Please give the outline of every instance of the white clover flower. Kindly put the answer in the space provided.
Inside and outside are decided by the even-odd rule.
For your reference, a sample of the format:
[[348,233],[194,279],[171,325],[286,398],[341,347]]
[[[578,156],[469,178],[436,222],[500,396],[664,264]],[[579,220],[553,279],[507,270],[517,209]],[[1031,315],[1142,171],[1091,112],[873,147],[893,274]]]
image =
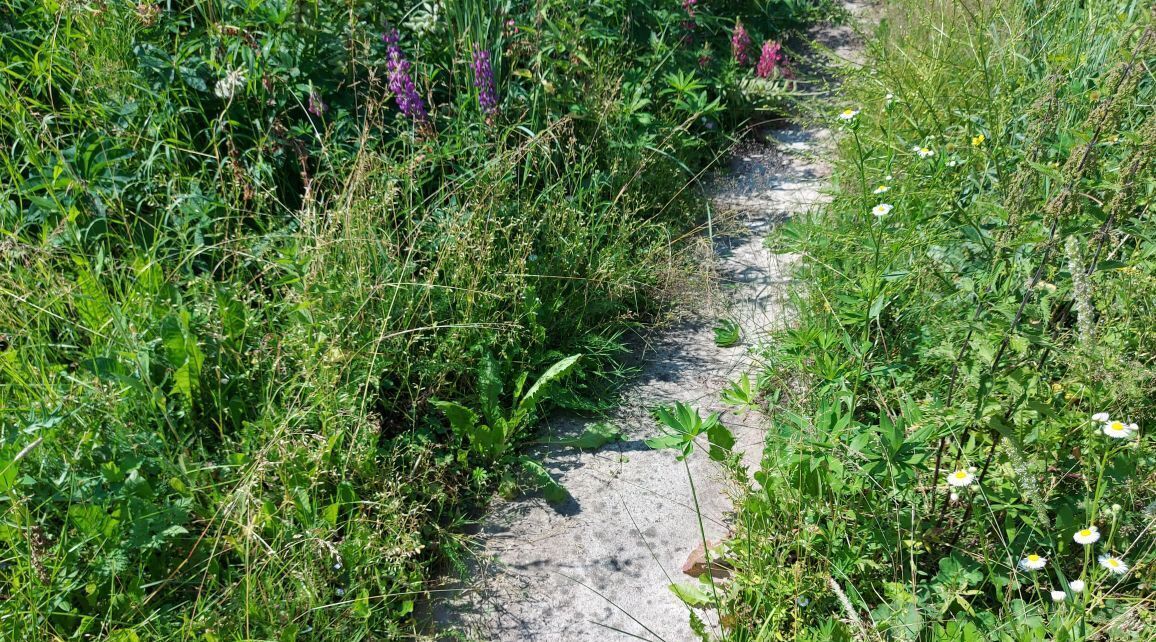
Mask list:
[[876,195],[880,195],[885,193],[889,191],[890,187],[886,185],[880,185],[872,192]]
[[974,475],[970,472],[966,470],[960,469],[949,475],[946,482],[951,486],[956,487],[966,487],[971,485],[974,481]]
[[1098,556],[1098,563],[1104,568],[1117,575],[1122,575],[1128,572],[1129,568],[1125,562],[1118,557],[1107,554]]
[[841,120],[846,121],[850,121],[857,117],[860,112],[855,109],[846,109],[840,113],[838,117]]
[[1113,438],[1122,439],[1130,437],[1137,428],[1136,424],[1126,424],[1117,420],[1104,422],[1102,429],[1103,434]]
[[891,212],[894,206],[886,203],[882,203],[872,208],[872,213],[877,217],[881,218]]
[[1052,590],[1050,593],[1052,601],[1057,603],[1065,601],[1066,596],[1065,592],[1061,590]]
[[1109,414],[1105,412],[1099,412],[1092,415],[1091,419],[1095,422],[1105,423],[1109,421]]
[[1041,569],[1047,564],[1047,558],[1034,553],[1027,556],[1019,561],[1019,566],[1022,570],[1029,571],[1033,571]]
[[1084,590],[1085,586],[1084,581],[1077,579],[1069,582],[1069,588],[1072,592],[1076,594],[1080,593]]
[[1100,539],[1100,534],[1096,526],[1093,525],[1076,532],[1073,536],[1073,540],[1077,543],[1083,545],[1089,545],[1094,543]]
[[226,100],[231,99],[235,94],[237,89],[243,86],[245,82],[245,76],[243,71],[238,68],[229,71],[221,78],[217,82],[213,93],[220,98]]

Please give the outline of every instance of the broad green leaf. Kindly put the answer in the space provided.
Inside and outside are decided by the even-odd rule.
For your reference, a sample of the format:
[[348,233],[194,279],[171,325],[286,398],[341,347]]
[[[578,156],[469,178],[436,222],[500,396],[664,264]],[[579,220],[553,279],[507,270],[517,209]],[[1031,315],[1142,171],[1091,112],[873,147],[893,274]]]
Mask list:
[[520,413],[527,414],[531,413],[542,399],[551,383],[569,373],[581,357],[580,353],[565,358],[551,366],[531,387],[519,402],[518,409]]
[[670,590],[681,600],[690,607],[697,607],[707,605],[711,603],[711,598],[703,589],[701,584],[677,583],[669,585]]
[[614,426],[607,422],[598,422],[587,427],[578,437],[561,440],[559,444],[576,448],[590,450],[597,449],[609,443],[622,440],[622,433]]

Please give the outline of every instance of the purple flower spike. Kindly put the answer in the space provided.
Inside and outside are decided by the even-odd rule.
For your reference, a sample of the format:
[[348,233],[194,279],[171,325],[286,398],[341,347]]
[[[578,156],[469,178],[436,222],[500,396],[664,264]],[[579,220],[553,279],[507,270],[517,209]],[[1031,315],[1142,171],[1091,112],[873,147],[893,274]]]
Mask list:
[[478,100],[480,108],[489,120],[497,113],[499,102],[495,87],[489,51],[480,48],[476,45],[473,50],[473,55],[471,67],[474,75],[474,85],[478,91]]
[[424,102],[418,93],[410,75],[411,64],[406,58],[399,45],[399,34],[395,29],[383,35],[383,40],[387,45],[387,74],[390,91],[394,94],[399,110],[406,116],[410,117],[422,122],[428,120],[428,114]]
[[741,66],[747,66],[750,61],[749,51],[751,43],[751,39],[749,34],[741,22],[737,22],[731,40],[733,56],[736,63]]
[[306,108],[309,113],[317,117],[323,116],[328,110],[328,106],[323,102],[319,93],[314,91],[309,94]]
[[780,43],[775,41],[766,41],[762,47],[760,59],[756,68],[756,75],[761,78],[769,78],[773,76],[777,73],[782,76],[788,78],[792,77],[792,73],[787,65],[787,60]]

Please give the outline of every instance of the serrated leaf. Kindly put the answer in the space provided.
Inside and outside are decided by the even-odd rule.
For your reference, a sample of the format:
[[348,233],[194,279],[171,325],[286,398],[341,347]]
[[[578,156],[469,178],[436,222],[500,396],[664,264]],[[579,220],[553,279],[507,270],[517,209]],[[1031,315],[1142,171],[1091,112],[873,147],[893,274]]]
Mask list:
[[519,412],[525,414],[532,412],[545,394],[550,384],[564,376],[574,367],[582,355],[576,354],[565,358],[551,366],[531,387],[520,400],[518,407]]

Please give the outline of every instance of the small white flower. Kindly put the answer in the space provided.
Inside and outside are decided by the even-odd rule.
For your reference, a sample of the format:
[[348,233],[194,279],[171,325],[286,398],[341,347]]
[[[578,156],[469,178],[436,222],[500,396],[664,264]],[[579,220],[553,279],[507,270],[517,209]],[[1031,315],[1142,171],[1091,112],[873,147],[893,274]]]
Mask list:
[[959,497],[958,493],[954,492],[951,492],[949,496],[950,501],[954,503],[958,501]]
[[1091,419],[1095,422],[1105,423],[1109,421],[1109,414],[1105,412],[1100,412],[1092,415]]
[[946,482],[951,486],[956,487],[966,487],[971,485],[974,480],[974,475],[969,471],[960,469],[949,475]]
[[1033,553],[1027,556],[1019,561],[1019,566],[1022,570],[1029,571],[1033,571],[1041,569],[1047,564],[1047,558]]
[[887,93],[885,97],[886,102],[890,102],[894,100],[894,95],[891,93]]
[[340,597],[344,596],[345,592],[346,591],[342,588],[337,588],[335,591],[335,596]]
[[889,174],[884,177],[885,181],[889,181],[893,180],[893,176]]
[[1104,568],[1115,574],[1121,575],[1127,573],[1129,568],[1123,560],[1115,556],[1107,554],[1098,556],[1098,563]]
[[807,607],[810,603],[809,597],[803,596],[799,596],[796,601],[797,605],[801,608]]
[[1089,526],[1089,527],[1076,532],[1073,536],[1075,542],[1082,545],[1089,545],[1094,543],[1100,539],[1100,534],[1096,526]]
[[1052,590],[1050,593],[1052,601],[1057,603],[1065,601],[1066,596],[1065,592],[1061,590]]
[[225,100],[231,99],[234,95],[237,89],[244,85],[245,81],[245,76],[243,71],[238,68],[227,72],[216,84],[214,91],[215,95]]
[[880,185],[872,192],[876,195],[880,195],[885,193],[889,191],[889,186],[885,185]]
[[838,115],[840,120],[847,121],[851,121],[860,113],[859,110],[851,109],[846,109]]
[[917,145],[913,147],[913,151],[921,158],[925,159],[935,155],[935,151],[932,150],[926,147],[922,147]]
[[877,217],[882,217],[886,215],[892,211],[893,207],[892,205],[886,203],[882,203],[872,208],[872,213]]
[[1117,420],[1113,420],[1104,423],[1102,429],[1103,434],[1113,438],[1122,439],[1130,437],[1137,428],[1136,424],[1126,424]]
[[1078,579],[1070,582],[1069,587],[1072,593],[1080,593],[1084,590],[1085,586],[1084,582]]

